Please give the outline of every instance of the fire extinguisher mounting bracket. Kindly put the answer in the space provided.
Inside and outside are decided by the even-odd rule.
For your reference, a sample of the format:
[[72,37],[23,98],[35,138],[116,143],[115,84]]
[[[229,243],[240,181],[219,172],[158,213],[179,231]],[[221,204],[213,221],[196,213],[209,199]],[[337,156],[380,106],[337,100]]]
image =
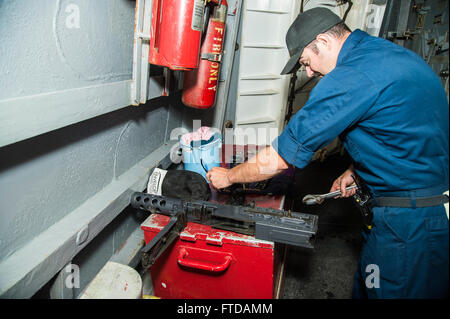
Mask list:
[[201,55],[201,59],[210,61],[215,62],[221,62],[222,58],[222,54],[212,53],[202,53]]

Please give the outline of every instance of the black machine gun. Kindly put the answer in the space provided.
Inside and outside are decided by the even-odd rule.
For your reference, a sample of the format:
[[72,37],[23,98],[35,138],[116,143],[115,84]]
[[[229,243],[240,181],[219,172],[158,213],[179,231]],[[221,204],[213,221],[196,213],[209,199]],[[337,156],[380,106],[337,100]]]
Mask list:
[[162,214],[170,217],[169,223],[142,249],[142,265],[145,271],[150,267],[186,226],[188,221],[208,225],[214,228],[232,231],[237,233],[254,236],[258,239],[308,248],[313,248],[312,241],[317,231],[318,225],[318,216],[287,211],[251,206],[241,206],[227,205],[205,201],[187,201],[180,199],[138,192],[132,194],[131,203],[132,207],[153,213]]

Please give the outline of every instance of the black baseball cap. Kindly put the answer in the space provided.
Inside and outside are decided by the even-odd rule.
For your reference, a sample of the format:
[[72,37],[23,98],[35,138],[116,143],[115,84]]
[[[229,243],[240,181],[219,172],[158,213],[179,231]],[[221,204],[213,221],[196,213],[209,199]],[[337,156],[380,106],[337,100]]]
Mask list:
[[281,73],[282,74],[289,74],[297,71],[300,66],[299,59],[304,48],[315,39],[317,35],[325,32],[339,23],[344,21],[330,10],[322,7],[317,7],[299,14],[289,28],[286,35],[286,43],[290,56],[289,60]]

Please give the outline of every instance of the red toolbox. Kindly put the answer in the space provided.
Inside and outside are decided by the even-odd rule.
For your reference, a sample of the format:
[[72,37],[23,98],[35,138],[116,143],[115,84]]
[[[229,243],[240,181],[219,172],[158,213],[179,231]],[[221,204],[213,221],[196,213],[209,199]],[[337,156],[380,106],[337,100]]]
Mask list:
[[[213,298],[269,298],[278,297],[282,278],[281,274],[282,262],[284,255],[284,245],[275,245],[271,242],[258,240],[251,236],[237,234],[233,232],[213,229],[209,226],[189,222],[177,241],[162,254],[150,269],[155,295],[161,298],[193,299],[200,298],[206,299]],[[146,244],[169,222],[169,216],[153,214],[140,226],[144,231]]]
[[[188,222],[186,228],[181,232],[179,237],[156,261],[150,269],[155,296],[170,299],[226,299],[237,298],[241,299],[278,298],[282,288],[284,269],[284,261],[287,249],[286,245],[256,239],[252,236],[244,235],[224,230],[214,229],[210,226]],[[159,214],[152,214],[142,223],[141,228],[144,232],[146,245],[150,242],[169,221],[170,217]],[[254,201],[256,206],[283,209],[285,202],[284,196],[255,195],[246,195],[246,202]],[[226,199],[223,194],[219,194],[213,190],[211,201],[224,203]]]

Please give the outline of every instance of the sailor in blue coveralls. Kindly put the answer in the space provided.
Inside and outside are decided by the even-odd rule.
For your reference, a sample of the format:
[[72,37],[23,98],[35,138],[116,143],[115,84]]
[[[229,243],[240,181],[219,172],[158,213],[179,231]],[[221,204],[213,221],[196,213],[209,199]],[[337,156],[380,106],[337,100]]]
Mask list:
[[[216,168],[208,172],[207,177],[215,187],[222,188],[236,182],[247,182],[269,178],[287,168],[290,164],[302,169],[309,163],[315,151],[339,136],[353,160],[352,166],[335,181],[330,190],[341,189],[344,197],[352,196],[355,191],[345,191],[345,187],[354,183],[353,176],[365,184],[373,197],[372,218],[369,229],[363,233],[364,243],[355,277],[353,298],[448,298],[449,251],[448,216],[443,205],[448,201],[448,196],[442,194],[449,189],[449,108],[445,92],[439,79],[428,65],[416,54],[381,38],[373,37],[358,29],[351,33],[340,18],[326,8],[315,8],[300,14],[291,26],[286,36],[286,41],[291,57],[282,74],[296,72],[300,65],[304,66],[309,76],[316,74],[323,77],[312,91],[306,105],[294,115],[280,136],[265,150],[259,153],[253,164],[246,162],[232,169]],[[261,174],[267,159],[278,162],[272,174]]]

